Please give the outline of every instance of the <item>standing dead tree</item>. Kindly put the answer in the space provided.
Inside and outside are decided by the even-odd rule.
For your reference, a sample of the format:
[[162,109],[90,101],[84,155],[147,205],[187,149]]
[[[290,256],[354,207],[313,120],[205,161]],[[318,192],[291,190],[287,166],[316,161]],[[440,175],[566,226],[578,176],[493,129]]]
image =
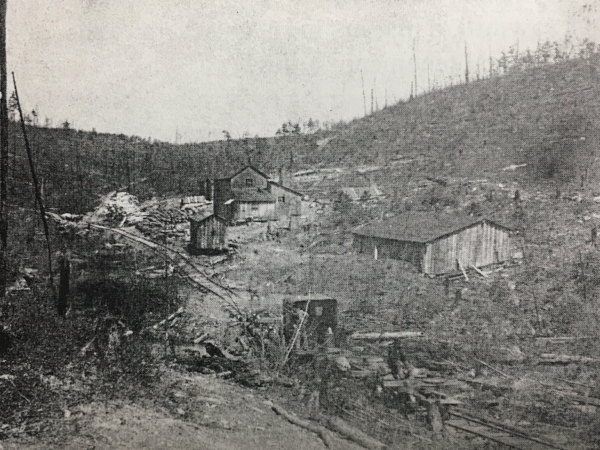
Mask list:
[[413,39],[413,53],[414,73],[414,97],[417,97],[418,90],[417,89],[417,70],[416,49],[416,41],[417,40]]
[[464,50],[465,52],[465,84],[468,84],[469,82],[469,69],[468,56],[468,52],[466,42],[465,44]]
[[365,91],[364,81],[364,77],[363,74],[361,69],[361,72],[362,90],[364,109],[364,115],[367,116],[367,109]]

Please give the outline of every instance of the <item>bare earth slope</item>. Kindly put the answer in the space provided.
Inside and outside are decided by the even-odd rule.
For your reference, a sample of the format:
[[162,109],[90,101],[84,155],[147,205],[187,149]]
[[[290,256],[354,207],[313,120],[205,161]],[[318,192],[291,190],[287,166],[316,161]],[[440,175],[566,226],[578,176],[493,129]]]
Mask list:
[[[58,449],[74,450],[93,449],[136,449],[155,450],[168,448],[175,449],[219,450],[226,449],[270,450],[283,449],[322,449],[326,447],[317,435],[291,424],[272,410],[269,401],[264,396],[253,391],[213,377],[169,371],[160,389],[171,399],[167,408],[137,403],[111,402],[71,406],[71,417],[55,419],[53,438],[45,437],[42,442],[31,438],[24,440],[8,440],[0,443],[0,450],[22,449],[27,450]],[[334,449],[360,449],[357,444],[334,437]]]

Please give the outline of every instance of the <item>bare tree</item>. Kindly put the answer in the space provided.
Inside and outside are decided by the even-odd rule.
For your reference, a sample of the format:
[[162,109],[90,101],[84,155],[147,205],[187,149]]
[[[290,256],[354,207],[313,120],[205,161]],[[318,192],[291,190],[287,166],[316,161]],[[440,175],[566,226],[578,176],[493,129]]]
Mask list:
[[413,39],[413,52],[414,72],[414,97],[418,96],[417,95],[417,65],[416,60],[415,39]]
[[365,117],[367,114],[366,98],[365,94],[364,79],[363,74],[361,68],[361,72],[362,90],[364,107],[364,111]]

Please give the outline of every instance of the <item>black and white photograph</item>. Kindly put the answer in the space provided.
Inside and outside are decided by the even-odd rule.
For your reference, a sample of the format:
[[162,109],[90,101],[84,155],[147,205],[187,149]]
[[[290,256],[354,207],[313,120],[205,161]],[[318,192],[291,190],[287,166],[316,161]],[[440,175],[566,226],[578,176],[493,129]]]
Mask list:
[[600,448],[600,18],[599,0],[0,0],[0,450],[592,450]]

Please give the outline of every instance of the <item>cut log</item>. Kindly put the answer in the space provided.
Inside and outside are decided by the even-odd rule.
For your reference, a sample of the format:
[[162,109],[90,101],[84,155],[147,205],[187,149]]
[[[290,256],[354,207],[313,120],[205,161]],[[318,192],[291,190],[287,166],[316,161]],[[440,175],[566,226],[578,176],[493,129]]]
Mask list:
[[331,416],[326,418],[326,426],[330,429],[336,431],[346,438],[370,450],[378,450],[388,448],[385,444],[369,436],[363,432],[353,427],[340,418]]
[[392,339],[422,337],[424,333],[413,331],[402,331],[398,332],[356,332],[349,336],[349,339],[356,340],[369,340]]
[[280,415],[286,419],[290,422],[296,425],[306,429],[318,435],[322,439],[324,443],[328,448],[332,448],[332,438],[330,432],[325,428],[319,425],[309,421],[301,419],[288,413],[286,410],[279,406],[274,404],[272,408],[276,413]]

